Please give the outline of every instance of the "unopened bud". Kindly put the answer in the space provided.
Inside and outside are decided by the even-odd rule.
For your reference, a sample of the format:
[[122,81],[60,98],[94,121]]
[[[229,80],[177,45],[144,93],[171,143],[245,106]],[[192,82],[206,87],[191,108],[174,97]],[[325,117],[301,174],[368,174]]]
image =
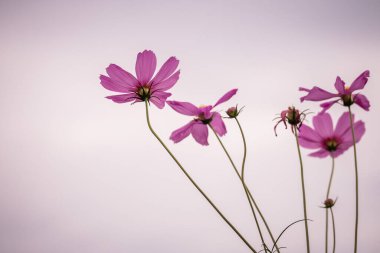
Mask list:
[[230,107],[226,112],[227,115],[231,118],[236,118],[238,116],[239,112],[237,108],[237,106],[233,107]]

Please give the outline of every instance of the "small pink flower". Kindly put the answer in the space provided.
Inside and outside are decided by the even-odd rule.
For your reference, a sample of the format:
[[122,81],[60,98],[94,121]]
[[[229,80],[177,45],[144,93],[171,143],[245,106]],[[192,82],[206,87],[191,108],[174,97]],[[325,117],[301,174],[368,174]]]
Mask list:
[[172,95],[166,91],[175,85],[175,84],[179,78],[180,71],[175,71],[179,63],[179,61],[174,57],[170,57],[162,66],[155,76],[153,78],[153,75],[156,69],[156,56],[151,50],[145,50],[145,51],[138,53],[135,67],[136,73],[136,77],[115,64],[110,64],[106,69],[108,76],[100,75],[101,85],[108,90],[124,93],[122,94],[105,97],[117,103],[136,102],[150,101],[151,102],[161,109],[164,107],[166,99]]
[[[338,121],[334,131],[333,126],[333,122],[329,113],[321,113],[313,117],[313,121],[314,129],[306,125],[301,125],[299,137],[299,142],[302,147],[310,149],[319,149],[315,152],[308,155],[323,158],[327,156],[336,157],[340,155],[350,148],[353,144],[352,137],[349,112],[344,112]],[[359,142],[365,132],[365,125],[363,121],[354,122],[354,131],[356,142]]]
[[233,89],[224,95],[212,106],[211,105],[198,107],[188,102],[170,101],[166,103],[176,111],[182,114],[195,117],[192,121],[180,128],[171,133],[170,139],[177,143],[181,141],[185,138],[192,134],[193,138],[201,145],[208,145],[208,130],[207,125],[211,125],[211,126],[219,136],[223,136],[227,131],[224,123],[221,116],[218,112],[214,112],[211,110],[218,105],[227,101],[237,93],[237,89]]
[[321,101],[333,98],[339,98],[334,100],[320,104],[323,109],[322,112],[324,112],[330,108],[334,104],[341,101],[344,106],[350,106],[355,103],[362,108],[367,111],[369,111],[370,104],[368,99],[364,95],[357,93],[358,94],[353,94],[354,91],[363,89],[367,83],[370,72],[366,70],[355,79],[353,83],[349,86],[345,86],[344,81],[338,76],[335,83],[335,87],[338,93],[334,94],[315,86],[311,89],[312,90],[300,87],[299,90],[308,92],[307,95],[300,98],[301,102],[305,101]]

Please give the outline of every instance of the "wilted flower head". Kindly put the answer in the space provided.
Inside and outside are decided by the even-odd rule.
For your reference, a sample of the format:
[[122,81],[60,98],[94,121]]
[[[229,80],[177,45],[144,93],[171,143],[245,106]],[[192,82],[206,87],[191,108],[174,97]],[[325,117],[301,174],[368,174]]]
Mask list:
[[324,208],[331,208],[335,205],[336,201],[332,200],[334,199],[329,198],[325,200],[324,203]]
[[301,112],[293,106],[289,106],[287,110],[283,110],[280,114],[280,117],[277,117],[276,119],[280,118],[279,119],[279,120],[274,127],[275,134],[277,137],[276,127],[277,129],[278,123],[279,125],[282,121],[284,123],[286,130],[287,128],[287,123],[291,125],[292,132],[294,133],[294,128],[299,128],[304,120],[306,116],[306,115],[305,111],[307,110]]
[[311,89],[307,89],[302,87],[299,88],[300,91],[304,91],[308,92],[308,94],[300,98],[301,102],[305,101],[321,101],[333,98],[339,98],[334,100],[320,104],[323,109],[322,112],[324,112],[330,108],[334,103],[341,102],[345,106],[350,106],[355,103],[356,104],[368,112],[370,105],[369,100],[364,95],[357,93],[358,94],[353,94],[354,91],[363,89],[367,83],[370,72],[366,70],[356,78],[350,86],[346,86],[343,80],[339,76],[336,78],[335,87],[338,93],[334,94],[315,86]]
[[[338,121],[334,131],[331,115],[327,113],[321,113],[313,117],[313,123],[314,129],[304,124],[300,129],[299,138],[299,143],[302,147],[310,149],[319,149],[315,152],[308,155],[321,158],[331,155],[330,156],[335,158],[343,153],[353,145],[350,123],[350,117],[349,112],[344,112]],[[365,125],[363,121],[358,121],[353,124],[356,143],[359,142],[365,132]],[[352,115],[353,119],[354,122],[354,115]]]
[[221,116],[218,112],[214,112],[211,110],[218,105],[227,101],[237,93],[237,89],[233,89],[224,95],[212,106],[211,105],[198,107],[188,102],[170,101],[166,103],[176,111],[182,114],[195,117],[194,119],[184,126],[176,130],[171,134],[170,139],[177,143],[188,137],[191,133],[193,137],[199,144],[204,145],[208,145],[208,130],[207,125],[211,126],[219,136],[223,136],[227,131],[224,123]]
[[239,109],[238,109],[237,105],[233,107],[231,107],[226,111],[226,115],[227,114],[229,118],[236,118],[240,113],[243,108]]
[[162,66],[155,76],[153,78],[153,75],[156,69],[156,56],[151,50],[145,50],[145,51],[138,53],[135,67],[136,73],[136,77],[115,64],[110,64],[106,69],[108,76],[100,75],[101,85],[108,90],[124,93],[122,94],[105,97],[117,103],[136,102],[150,101],[151,102],[161,109],[164,107],[166,99],[172,94],[164,92],[173,87],[179,78],[180,71],[175,71],[179,63],[179,61],[174,57],[170,57]]

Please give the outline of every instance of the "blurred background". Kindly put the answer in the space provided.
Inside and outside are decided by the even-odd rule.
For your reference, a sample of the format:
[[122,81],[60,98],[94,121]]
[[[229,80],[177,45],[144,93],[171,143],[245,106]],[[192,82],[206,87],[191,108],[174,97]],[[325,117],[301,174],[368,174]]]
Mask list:
[[[147,48],[156,52],[159,67],[171,55],[180,59],[181,78],[172,90],[172,99],[200,104],[212,104],[229,89],[239,88],[238,94],[218,109],[223,110],[235,104],[246,107],[240,117],[248,142],[246,180],[276,236],[290,223],[303,217],[299,165],[294,137],[280,125],[276,139],[273,130],[275,114],[291,105],[318,113],[319,104],[308,102],[300,104],[298,86],[311,87],[316,85],[331,91],[337,74],[349,84],[367,68],[372,72],[369,81],[363,92],[371,101],[370,113],[353,106],[357,119],[365,120],[367,132],[358,145],[360,184],[359,252],[367,253],[378,252],[380,245],[378,234],[379,228],[380,194],[378,117],[379,113],[380,49],[380,1],[248,1],[131,1],[19,1],[1,0],[0,5],[0,118],[0,253],[102,253],[108,252],[225,253],[250,251],[200,195],[149,132],[145,121],[144,104],[116,104],[104,98],[113,93],[100,86],[99,76],[111,62],[117,64],[133,73],[137,53]],[[190,137],[175,146],[168,138],[172,131],[188,122],[190,118],[176,113],[168,107],[163,110],[151,107],[152,124],[194,178],[227,216],[257,249],[261,245],[242,187],[213,135],[209,136],[210,146],[202,147]],[[337,232],[337,252],[353,252],[355,202],[353,153],[352,148],[336,160],[336,172],[330,196],[339,199],[335,209]],[[320,208],[325,196],[332,160],[307,157],[311,150],[303,150],[309,216],[312,252],[324,252],[324,209]],[[305,253],[304,227],[302,223],[292,227],[281,239],[280,245],[288,248],[282,252]],[[228,134],[222,139],[239,166],[242,158],[242,142],[235,122],[227,120]],[[346,108],[335,106],[330,110],[335,121]]]

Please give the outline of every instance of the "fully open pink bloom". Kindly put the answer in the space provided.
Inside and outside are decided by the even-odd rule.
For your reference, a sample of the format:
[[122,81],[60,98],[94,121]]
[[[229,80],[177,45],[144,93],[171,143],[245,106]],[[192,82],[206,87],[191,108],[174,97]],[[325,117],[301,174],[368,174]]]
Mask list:
[[156,56],[151,50],[145,50],[145,51],[138,53],[135,67],[136,77],[115,64],[110,64],[106,69],[108,76],[100,75],[101,85],[108,90],[124,93],[122,94],[105,97],[117,103],[136,102],[150,101],[151,102],[161,109],[164,107],[166,99],[172,95],[166,91],[175,85],[175,84],[179,78],[180,70],[176,71],[179,61],[174,57],[170,57],[162,66],[155,76],[153,78],[153,75],[156,69]]
[[229,100],[233,96],[237,93],[237,89],[233,89],[224,95],[212,106],[211,105],[198,107],[188,102],[170,101],[166,103],[176,111],[182,114],[195,117],[194,119],[187,124],[171,133],[170,139],[174,141],[174,143],[178,143],[191,134],[196,141],[202,145],[208,145],[208,130],[207,125],[211,126],[219,136],[223,136],[227,131],[224,123],[221,116],[218,112],[213,112],[212,109],[218,105]]
[[[339,119],[334,131],[333,126],[333,122],[329,113],[321,113],[313,117],[313,121],[314,129],[304,124],[300,127],[299,142],[302,147],[310,149],[319,149],[319,150],[308,155],[322,158],[329,155],[334,158],[342,154],[353,145],[349,112],[345,112]],[[365,132],[365,125],[363,121],[354,122],[354,133],[356,142],[360,141]],[[354,115],[352,115],[353,119],[354,121]]]
[[311,89],[307,89],[302,87],[299,88],[300,91],[305,91],[309,93],[307,95],[300,98],[301,102],[306,101],[321,101],[333,98],[338,98],[331,101],[320,104],[323,109],[322,112],[324,112],[330,108],[334,104],[341,101],[344,106],[350,106],[355,103],[356,104],[368,112],[370,105],[369,100],[364,95],[360,94],[353,94],[354,91],[363,89],[367,83],[370,72],[366,70],[356,78],[350,86],[346,86],[343,80],[338,76],[335,83],[335,87],[338,93],[331,93],[327,91],[315,86]]

